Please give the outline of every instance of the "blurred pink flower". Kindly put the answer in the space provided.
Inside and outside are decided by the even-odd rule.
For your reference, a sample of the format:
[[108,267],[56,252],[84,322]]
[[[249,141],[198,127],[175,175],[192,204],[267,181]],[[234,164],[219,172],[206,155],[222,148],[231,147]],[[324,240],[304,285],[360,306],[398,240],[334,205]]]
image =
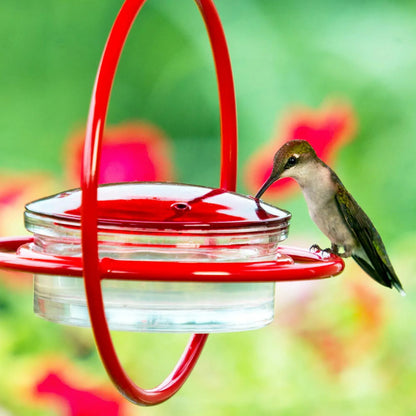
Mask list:
[[84,382],[74,382],[74,379],[80,381],[80,377],[74,374],[75,370],[70,364],[66,364],[67,368],[65,376],[62,370],[57,370],[53,368],[46,369],[43,377],[38,381],[34,387],[33,393],[37,402],[53,402],[58,410],[60,415],[65,416],[89,416],[94,415],[119,416],[123,416],[127,414],[126,401],[114,391],[111,391],[107,388],[80,388],[86,385],[85,376],[83,376]]
[[[0,176],[0,237],[23,235],[28,234],[24,227],[23,218],[24,207],[29,201],[40,198],[57,191],[55,183],[50,175],[38,173],[27,173],[3,172]],[[8,287],[16,289],[24,289],[32,287],[32,274],[3,270],[1,269],[0,278]]]
[[[308,141],[316,151],[317,155],[327,163],[332,165],[340,148],[353,139],[356,128],[356,118],[352,108],[348,104],[339,102],[330,102],[315,110],[304,107],[294,108],[286,113],[279,125],[277,133],[249,159],[244,169],[244,183],[250,194],[255,194],[271,173],[274,153],[286,142],[295,139],[303,139]],[[271,199],[281,199],[291,196],[297,188],[291,179],[285,178],[270,186],[267,196]]]
[[[103,140],[100,166],[99,183],[112,183],[134,181],[173,181],[173,169],[171,149],[169,140],[161,130],[148,122],[130,122],[108,127],[105,130]],[[69,139],[64,156],[65,160],[67,177],[71,185],[79,187],[84,138],[84,133],[76,133]]]

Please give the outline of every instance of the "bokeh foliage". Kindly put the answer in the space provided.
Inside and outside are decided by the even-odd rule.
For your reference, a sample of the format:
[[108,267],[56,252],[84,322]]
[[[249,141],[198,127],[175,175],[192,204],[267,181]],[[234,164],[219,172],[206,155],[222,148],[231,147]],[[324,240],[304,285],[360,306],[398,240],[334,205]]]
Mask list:
[[[372,218],[381,233],[408,295],[405,299],[364,279],[348,260],[345,276],[313,286],[318,299],[309,312],[344,341],[344,349],[360,342],[351,329],[362,319],[352,305],[347,280],[365,282],[383,303],[382,324],[374,345],[362,351],[361,356],[335,375],[328,370],[325,357],[320,356],[290,324],[280,324],[280,316],[297,309],[298,303],[277,300],[277,320],[267,328],[249,333],[212,335],[195,371],[178,396],[157,408],[132,410],[133,414],[174,415],[274,415],[408,415],[416,413],[415,305],[416,179],[416,80],[416,3],[411,1],[324,1],[216,0],[228,40],[235,78],[239,129],[239,191],[246,192],[241,172],[253,151],[271,139],[283,114],[298,103],[315,109],[331,97],[349,101],[357,116],[358,126],[355,139],[340,151],[335,168],[344,182]],[[45,0],[41,2],[3,0],[0,4],[0,86],[0,172],[46,173],[62,184],[66,142],[70,134],[85,125],[93,81],[107,34],[122,2],[118,0],[76,2]],[[177,181],[213,186],[218,184],[219,136],[217,93],[209,44],[199,12],[191,0],[149,0],[134,25],[122,56],[113,91],[107,123],[146,119],[163,129],[172,140]],[[23,396],[20,387],[35,362],[47,354],[62,355],[77,367],[105,381],[106,377],[95,352],[89,331],[63,327],[44,322],[32,315],[30,289],[17,290],[1,284],[0,297],[0,405],[14,414],[55,414],[52,410],[34,405]],[[117,344],[131,374],[147,388],[159,382],[174,364],[187,339],[180,335],[116,334]],[[289,242],[326,242],[309,219],[302,197],[280,202],[282,207],[294,212]],[[282,296],[301,290],[300,286],[282,287]]]

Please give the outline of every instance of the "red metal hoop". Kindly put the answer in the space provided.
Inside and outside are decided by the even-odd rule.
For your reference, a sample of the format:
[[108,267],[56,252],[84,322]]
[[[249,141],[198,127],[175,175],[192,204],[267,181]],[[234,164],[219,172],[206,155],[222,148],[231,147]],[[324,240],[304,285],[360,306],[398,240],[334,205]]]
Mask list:
[[[98,174],[102,139],[113,80],[123,46],[132,25],[145,0],[126,0],[116,19],[104,49],[92,95],[84,148],[84,157],[81,187],[82,191],[82,209],[81,224],[83,265],[86,293],[92,328],[100,355],[107,372],[117,387],[128,399],[137,404],[152,405],[162,402],[172,396],[182,385],[193,368],[201,352],[207,338],[206,334],[194,334],[177,366],[166,380],[155,389],[145,390],[135,385],[126,374],[119,361],[113,345],[105,314],[100,282],[102,278],[98,254],[97,201]],[[225,37],[221,23],[213,2],[209,0],[195,0],[199,8],[206,25],[214,56],[219,92],[221,127],[222,153],[221,161],[222,165],[220,186],[228,190],[235,190],[237,129],[234,88],[231,66]]]

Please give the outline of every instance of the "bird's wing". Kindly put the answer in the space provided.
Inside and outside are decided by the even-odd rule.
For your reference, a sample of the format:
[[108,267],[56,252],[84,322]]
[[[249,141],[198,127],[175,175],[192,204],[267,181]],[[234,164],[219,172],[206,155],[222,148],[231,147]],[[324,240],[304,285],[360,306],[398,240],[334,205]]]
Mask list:
[[338,191],[335,198],[339,209],[349,227],[361,245],[371,264],[369,264],[367,260],[356,254],[353,257],[357,262],[370,276],[383,285],[390,287],[395,286],[399,291],[403,291],[401,284],[390,262],[383,243],[380,236],[371,221],[358,204],[343,186],[339,186]]

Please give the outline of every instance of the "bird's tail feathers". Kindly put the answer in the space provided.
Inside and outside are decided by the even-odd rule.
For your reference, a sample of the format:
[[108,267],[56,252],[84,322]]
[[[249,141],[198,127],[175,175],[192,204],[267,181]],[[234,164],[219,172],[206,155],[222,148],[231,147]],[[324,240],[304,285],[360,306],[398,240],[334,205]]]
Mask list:
[[365,260],[361,257],[356,255],[352,255],[353,258],[367,274],[379,283],[385,286],[390,288],[394,287],[400,294],[402,296],[406,296],[406,293],[403,288],[399,280],[395,274],[394,270],[390,270],[385,264],[381,262],[382,266],[381,273],[373,267]]
[[398,283],[394,281],[393,280],[392,285],[398,292],[399,292],[401,296],[405,296],[407,295],[402,286],[400,286],[402,285]]

